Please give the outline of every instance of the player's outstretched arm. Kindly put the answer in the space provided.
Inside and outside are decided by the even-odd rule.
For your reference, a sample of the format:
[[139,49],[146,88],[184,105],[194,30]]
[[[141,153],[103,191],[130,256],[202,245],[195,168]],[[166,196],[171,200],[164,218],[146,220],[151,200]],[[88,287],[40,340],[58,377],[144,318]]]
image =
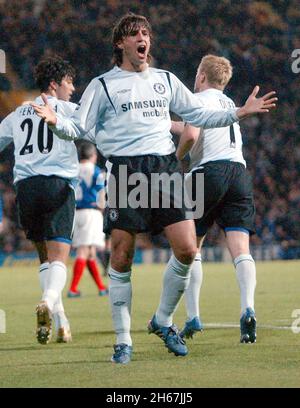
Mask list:
[[37,115],[43,119],[49,125],[55,126],[57,122],[57,118],[55,112],[49,104],[47,98],[47,97],[43,92],[41,96],[45,105],[39,105],[33,102],[31,105],[34,109]]
[[279,99],[273,95],[277,93],[274,91],[268,93],[259,98],[256,97],[259,91],[259,86],[255,86],[252,92],[248,98],[244,106],[243,106],[236,111],[237,115],[240,120],[257,113],[267,113],[271,109],[276,107],[276,101]]
[[78,107],[71,114],[63,109],[61,113],[60,109],[56,114],[48,102],[45,94],[42,94],[44,105],[31,104],[38,116],[45,120],[53,132],[60,138],[66,140],[76,140],[85,137],[86,134],[94,128],[99,121],[102,120],[106,106],[104,101],[106,101],[106,95],[103,87],[99,86],[99,82],[98,78],[94,78],[90,83],[84,92]]

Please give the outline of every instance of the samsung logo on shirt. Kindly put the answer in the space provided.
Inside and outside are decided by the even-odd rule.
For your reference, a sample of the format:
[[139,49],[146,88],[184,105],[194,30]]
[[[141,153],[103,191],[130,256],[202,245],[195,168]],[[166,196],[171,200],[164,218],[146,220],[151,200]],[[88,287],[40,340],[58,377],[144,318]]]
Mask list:
[[122,111],[125,112],[135,109],[155,108],[158,107],[160,108],[167,107],[167,101],[164,99],[160,99],[158,100],[151,100],[141,101],[131,102],[125,103],[121,105]]

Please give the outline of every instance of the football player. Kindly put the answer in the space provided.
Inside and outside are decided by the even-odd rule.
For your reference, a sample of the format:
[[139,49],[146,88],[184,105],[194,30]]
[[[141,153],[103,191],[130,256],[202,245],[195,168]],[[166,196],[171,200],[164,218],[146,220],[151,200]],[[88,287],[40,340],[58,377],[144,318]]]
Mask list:
[[[75,143],[56,138],[41,117],[37,116],[32,106],[23,104],[5,118],[0,125],[0,151],[4,149],[9,143],[13,142],[15,159],[14,172],[14,182],[16,189],[16,198],[19,218],[27,238],[31,240],[36,248],[40,259],[39,275],[42,292],[42,297],[36,308],[37,318],[37,341],[42,344],[47,344],[51,338],[52,328],[52,316],[56,324],[58,342],[68,342],[72,340],[69,322],[64,311],[61,294],[66,282],[67,272],[66,264],[69,254],[71,242],[75,207],[74,185],[79,173],[79,167]],[[51,57],[43,60],[38,64],[35,70],[36,84],[45,95],[49,103],[57,114],[70,116],[75,110],[77,105],[69,101],[74,90],[73,81],[75,77],[75,71],[69,63],[58,57]],[[38,97],[34,103],[42,103],[42,98]]]
[[[195,220],[198,251],[191,269],[191,278],[185,293],[185,299],[188,318],[180,335],[187,338],[192,337],[195,332],[203,330],[199,310],[199,301],[202,279],[201,248],[207,232],[215,221],[224,231],[227,245],[233,260],[240,289],[241,313],[240,319],[241,343],[256,342],[256,320],[254,308],[254,295],[256,283],[256,272],[255,263],[250,253],[249,242],[249,236],[255,233],[254,221],[255,211],[251,178],[246,168],[246,164],[242,151],[242,137],[239,124],[235,122],[232,126],[212,129],[200,129],[187,124],[184,129],[180,139],[177,151],[178,160],[182,160],[189,151],[190,157],[190,172],[186,178],[192,178],[193,189],[196,189],[196,177],[198,172],[204,174],[204,213],[202,217]],[[198,68],[195,83],[195,95],[203,105],[209,108],[226,110],[235,108],[235,102],[223,93],[232,76],[232,67],[228,59],[213,55],[203,57]]]

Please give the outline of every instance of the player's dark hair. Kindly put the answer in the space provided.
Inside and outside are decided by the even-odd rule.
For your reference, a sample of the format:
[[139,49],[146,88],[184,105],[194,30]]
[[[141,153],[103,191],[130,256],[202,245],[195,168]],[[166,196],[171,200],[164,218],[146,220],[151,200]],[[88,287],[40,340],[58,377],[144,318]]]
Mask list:
[[74,80],[75,76],[75,70],[68,61],[64,60],[58,56],[51,56],[53,57],[48,57],[40,61],[38,65],[36,66],[34,74],[36,84],[39,88],[42,93],[47,91],[51,81],[56,81],[60,86],[62,79],[66,76],[68,76]]
[[82,142],[78,147],[78,154],[79,160],[88,160],[96,153],[97,153],[96,147],[92,143],[88,142]]
[[[131,35],[136,32],[142,27],[147,29],[149,33],[151,40],[152,38],[152,29],[150,24],[145,16],[135,14],[130,12],[122,17],[113,28],[112,38],[113,48],[113,63],[119,66],[123,63],[123,50],[119,48],[117,44],[124,38]],[[150,62],[152,58],[149,52],[148,57],[148,62]]]

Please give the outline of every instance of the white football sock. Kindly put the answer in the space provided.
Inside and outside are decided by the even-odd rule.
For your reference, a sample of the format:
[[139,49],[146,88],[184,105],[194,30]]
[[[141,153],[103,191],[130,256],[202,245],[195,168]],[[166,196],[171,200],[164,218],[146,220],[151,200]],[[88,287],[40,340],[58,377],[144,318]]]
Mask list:
[[162,326],[166,327],[170,327],[172,324],[172,318],[175,311],[185,290],[188,285],[190,275],[189,273],[191,265],[183,264],[176,259],[174,255],[172,255],[168,263],[164,274],[163,281],[163,286],[159,305],[156,314],[157,323]]
[[[57,330],[62,327],[70,328],[69,327],[69,323],[64,311],[64,308],[62,300],[62,296],[60,295],[53,308],[53,317],[55,324],[56,330]],[[39,280],[40,278],[40,285],[43,293],[45,291],[46,287],[47,278],[49,271],[49,262],[46,262],[40,265],[40,267]]]
[[236,274],[240,289],[241,313],[245,312],[246,308],[251,307],[254,311],[254,296],[256,284],[256,269],[254,260],[250,254],[241,254],[233,260],[236,271]]
[[42,300],[46,302],[50,310],[53,312],[54,304],[58,301],[62,291],[66,283],[67,275],[67,270],[66,265],[59,261],[55,261],[49,264],[49,268],[48,275],[46,283],[46,287],[42,296]]
[[56,331],[57,330],[63,327],[69,329],[70,327],[69,322],[65,314],[64,308],[62,300],[62,294],[60,294],[58,298],[58,299],[54,305],[52,313],[53,313],[53,317],[55,324]]
[[201,254],[198,252],[191,267],[190,274],[190,279],[189,284],[185,292],[185,301],[188,320],[192,320],[196,316],[200,317],[199,305],[200,291],[202,283],[203,277],[202,263]]
[[45,262],[41,264],[40,263],[39,272],[39,276],[40,286],[43,292],[45,291],[47,279],[49,267],[49,262]]
[[132,345],[132,340],[130,335],[131,317],[131,306],[132,294],[131,275],[131,271],[127,272],[119,272],[115,271],[112,267],[109,267],[108,275],[110,279],[109,282],[109,295],[113,321],[116,334],[116,344],[124,343],[130,346]]

